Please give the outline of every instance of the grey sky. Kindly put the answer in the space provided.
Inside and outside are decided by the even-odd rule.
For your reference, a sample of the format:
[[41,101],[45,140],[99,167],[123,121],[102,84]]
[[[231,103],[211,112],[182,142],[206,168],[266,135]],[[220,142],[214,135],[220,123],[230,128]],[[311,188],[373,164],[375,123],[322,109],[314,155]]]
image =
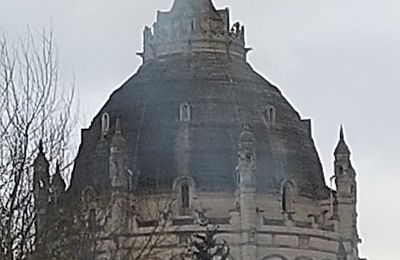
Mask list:
[[[353,152],[353,162],[358,172],[360,195],[360,231],[363,239],[362,254],[372,259],[387,260],[400,260],[398,244],[400,209],[397,199],[400,182],[400,168],[396,160],[400,160],[400,70],[400,1],[393,0],[213,0],[218,7],[230,6],[233,20],[241,20],[247,27],[247,44],[255,49],[250,55],[250,61],[257,71],[279,86],[285,95],[304,117],[313,118],[314,137],[323,162],[326,176],[330,176],[332,172],[332,152],[337,141],[339,124],[344,123],[347,140]],[[136,70],[141,61],[135,54],[141,47],[142,28],[146,25],[151,25],[155,18],[156,10],[167,10],[173,0],[150,0],[146,1],[132,0],[0,0],[0,32],[11,38],[24,34],[27,25],[36,28],[48,27],[51,22],[56,34],[63,77],[70,81],[74,72],[79,94],[87,125],[114,89]]]

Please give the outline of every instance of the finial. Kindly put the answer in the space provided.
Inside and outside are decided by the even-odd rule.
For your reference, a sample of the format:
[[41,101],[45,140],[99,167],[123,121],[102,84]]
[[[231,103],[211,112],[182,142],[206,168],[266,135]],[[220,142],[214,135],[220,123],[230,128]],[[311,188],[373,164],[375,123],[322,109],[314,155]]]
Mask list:
[[340,140],[344,141],[344,131],[342,123],[340,126]]
[[60,164],[58,160],[56,161],[56,165],[55,174],[53,176],[53,186],[60,189],[60,192],[63,192],[65,189],[65,183],[62,177],[60,168]]
[[344,128],[342,124],[340,127],[339,139],[340,138],[337,146],[334,153],[335,155],[339,154],[343,154],[350,155],[350,151],[345,141],[344,134]]
[[43,141],[44,140],[40,139],[38,145],[39,152],[42,153],[44,152],[43,145]]
[[60,174],[60,164],[58,159],[56,162],[56,167],[55,174]]

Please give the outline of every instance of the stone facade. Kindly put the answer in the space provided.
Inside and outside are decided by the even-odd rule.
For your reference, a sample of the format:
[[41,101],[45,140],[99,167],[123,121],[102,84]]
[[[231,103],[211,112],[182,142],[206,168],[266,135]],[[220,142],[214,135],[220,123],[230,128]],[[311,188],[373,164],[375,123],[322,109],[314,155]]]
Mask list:
[[[198,223],[219,226],[219,238],[227,241],[231,250],[231,259],[242,260],[359,260],[358,250],[359,238],[357,228],[357,187],[356,176],[342,129],[335,153],[335,173],[336,191],[327,187],[312,137],[310,120],[301,118],[277,88],[255,73],[246,60],[245,28],[238,23],[230,26],[229,9],[216,10],[210,0],[176,0],[170,12],[159,12],[153,28],[146,27],[144,31],[144,51],[138,54],[143,58],[143,64],[137,73],[115,92],[93,121],[90,128],[82,130],[82,141],[73,174],[70,188],[62,194],[57,194],[59,209],[70,209],[72,216],[83,214],[88,221],[102,227],[93,240],[91,259],[178,259],[192,233],[205,231]],[[37,193],[39,233],[46,215],[46,193],[41,191]],[[48,166],[40,153],[37,162],[37,175],[42,176]]]

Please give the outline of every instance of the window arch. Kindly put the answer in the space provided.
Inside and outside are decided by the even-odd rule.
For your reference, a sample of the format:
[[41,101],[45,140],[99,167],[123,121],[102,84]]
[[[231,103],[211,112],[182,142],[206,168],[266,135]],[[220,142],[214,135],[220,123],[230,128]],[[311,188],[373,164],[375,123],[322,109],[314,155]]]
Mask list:
[[276,121],[276,110],[274,106],[273,106],[270,105],[265,108],[264,115],[265,121],[269,124],[274,124]]
[[110,117],[108,113],[103,113],[101,120],[101,131],[104,133],[108,133],[110,129]]
[[299,257],[297,257],[293,260],[313,260],[311,257],[301,256]]
[[283,212],[288,213],[293,213],[294,211],[294,203],[295,191],[295,187],[294,183],[290,181],[286,181],[282,186],[282,195],[281,193],[282,199],[282,208]]
[[185,103],[180,106],[180,114],[179,116],[180,122],[187,122],[191,121],[191,107],[189,103]]
[[285,257],[280,255],[270,255],[265,257],[261,260],[289,260]]
[[177,195],[177,203],[179,215],[188,215],[192,214],[192,207],[193,209],[192,203],[194,195],[195,185],[194,181],[191,177],[187,176],[183,176],[178,178],[174,181],[173,188],[175,191]]

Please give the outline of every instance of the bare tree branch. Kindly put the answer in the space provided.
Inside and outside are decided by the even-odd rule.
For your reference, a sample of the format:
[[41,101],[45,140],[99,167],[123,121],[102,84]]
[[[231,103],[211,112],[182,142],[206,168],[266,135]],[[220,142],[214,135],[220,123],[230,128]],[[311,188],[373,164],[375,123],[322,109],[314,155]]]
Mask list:
[[67,176],[70,172],[74,150],[71,144],[71,137],[76,121],[76,113],[74,113],[74,93],[73,86],[67,93],[59,88],[59,73],[53,32],[44,30],[40,33],[33,33],[29,29],[26,36],[15,43],[10,43],[5,35],[0,38],[0,195],[0,259],[9,260],[24,259],[34,248],[35,212],[33,190],[33,163],[37,153],[37,144],[42,140],[51,165],[55,165],[56,160],[61,161],[63,165],[63,175]]

